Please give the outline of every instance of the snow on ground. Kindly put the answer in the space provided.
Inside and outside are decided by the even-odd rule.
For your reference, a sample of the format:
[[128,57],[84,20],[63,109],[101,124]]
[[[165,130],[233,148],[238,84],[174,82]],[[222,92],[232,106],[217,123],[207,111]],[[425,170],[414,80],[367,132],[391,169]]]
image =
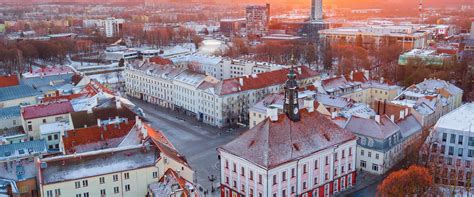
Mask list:
[[198,54],[203,55],[213,55],[216,53],[226,49],[228,47],[223,43],[225,42],[221,41],[212,39],[210,40],[205,40],[202,42],[200,47],[198,51]]
[[92,79],[95,79],[101,83],[104,84],[114,84],[125,81],[124,80],[124,77],[123,77],[121,72],[113,72],[109,73],[101,74],[90,75],[88,76]]

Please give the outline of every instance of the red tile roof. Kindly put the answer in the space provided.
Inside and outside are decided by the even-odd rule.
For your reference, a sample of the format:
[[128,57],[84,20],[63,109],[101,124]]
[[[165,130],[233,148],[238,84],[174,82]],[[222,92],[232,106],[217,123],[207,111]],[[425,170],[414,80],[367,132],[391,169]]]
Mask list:
[[82,96],[84,96],[84,94],[78,93],[80,94],[63,95],[50,97],[46,97],[42,99],[43,104],[44,103],[56,102],[65,101],[69,101],[78,98]]
[[51,66],[53,67],[39,68],[29,73],[26,73],[30,76],[45,76],[58,75],[70,73],[71,73],[75,72],[70,68],[66,66]]
[[151,139],[161,152],[171,158],[175,161],[180,163],[188,167],[190,167],[186,159],[182,154],[181,156],[172,144],[161,131],[155,129],[150,126],[151,125],[144,124],[144,128],[147,129],[148,135],[149,135],[149,139]]
[[158,57],[154,57],[150,58],[150,60],[149,61],[156,64],[163,65],[170,65],[174,63],[171,60],[163,58],[156,56]]
[[17,76],[18,75],[7,75],[5,76],[0,76],[0,88],[5,87],[7,87],[19,85],[19,80]]
[[64,148],[68,154],[75,153],[75,146],[89,144],[112,139],[125,137],[135,125],[135,121],[133,120],[128,122],[123,122],[117,125],[115,124],[110,124],[106,126],[98,127],[98,126],[83,128],[72,130],[66,131],[63,137]]
[[323,115],[318,112],[308,112],[306,109],[300,110],[301,118],[300,122],[293,122],[284,114],[278,116],[278,121],[273,122],[268,118],[263,121],[234,140],[218,149],[237,156],[252,162],[265,168],[270,169],[294,160],[305,157],[319,151],[357,139],[356,136],[349,131],[341,128],[336,124]]
[[22,115],[25,120],[57,115],[66,114],[73,112],[74,112],[74,110],[70,102],[68,101],[64,101],[66,102],[51,103],[47,104],[43,104],[28,106],[22,108]]
[[[396,120],[400,119],[400,111],[408,109],[411,109],[407,106],[399,105],[388,102],[378,101],[374,101],[373,105],[373,109],[375,110],[377,114],[382,115],[386,115],[389,117],[392,115],[394,115],[394,120]],[[405,116],[408,116],[410,114],[405,114]]]
[[108,93],[113,95],[114,93],[102,84],[99,82],[95,80],[92,80],[84,87],[83,92],[88,94],[89,96],[93,96],[99,93],[100,92]]
[[[282,84],[288,79],[287,76],[289,69],[282,69],[280,70],[272,71],[244,77],[233,78],[224,80],[219,83],[217,88],[219,95],[225,95],[250,90],[259,89],[270,86],[275,85]],[[296,68],[297,80],[307,79],[318,75],[318,73],[312,70],[305,66],[301,66]],[[241,79],[242,79],[243,84],[239,84]],[[301,69],[301,74],[299,74],[299,69]]]
[[182,189],[183,191],[182,195],[178,197],[187,197],[191,196],[200,197],[199,192],[196,191],[198,190],[194,190],[194,194],[192,196],[190,192],[186,187],[186,184],[191,184],[192,186],[192,183],[186,180],[181,176],[179,176],[177,172],[175,172],[172,168],[168,168],[165,172],[163,177],[160,178],[159,182],[166,184],[168,184],[164,177],[166,177],[174,179],[179,186],[179,189]]
[[144,124],[144,128],[146,129],[149,136],[154,140],[161,143],[166,145],[174,149],[175,149],[171,142],[168,139],[161,131],[153,128],[149,125],[148,124]]

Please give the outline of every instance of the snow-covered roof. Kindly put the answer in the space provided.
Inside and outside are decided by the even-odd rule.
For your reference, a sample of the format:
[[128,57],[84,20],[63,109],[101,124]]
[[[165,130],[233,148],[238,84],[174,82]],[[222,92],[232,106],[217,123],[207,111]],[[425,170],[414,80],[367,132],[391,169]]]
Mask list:
[[188,62],[194,62],[205,65],[215,65],[219,64],[222,60],[222,58],[221,57],[211,56],[207,56],[195,54],[191,54],[193,55],[188,55],[176,57],[170,59],[173,63]]
[[269,169],[276,167],[284,163],[300,159],[308,156],[314,153],[334,146],[343,144],[356,139],[356,136],[349,131],[341,128],[323,115],[318,112],[309,112],[304,109],[299,111],[301,112],[301,120],[297,122],[293,122],[284,114],[278,115],[278,121],[272,121],[268,118],[229,143],[219,148],[219,150],[238,156],[264,168]]
[[41,164],[40,172],[44,184],[48,184],[96,176],[141,168],[154,166],[155,162],[158,158],[157,153],[157,147],[150,145],[146,145],[146,148],[141,145],[136,146],[131,146],[107,149],[71,155],[47,158],[40,160]]
[[207,76],[204,74],[199,73],[191,71],[192,70],[185,70],[179,74],[173,79],[176,81],[178,81],[192,86],[197,87],[202,83]]
[[454,130],[461,131],[470,132],[474,132],[474,103],[469,103],[463,105],[444,116],[439,119],[435,127],[435,129],[443,128],[444,129]]
[[43,124],[39,127],[41,136],[42,135],[46,135],[48,134],[57,133],[62,131],[66,131],[74,128],[68,123],[66,122],[55,122],[53,123]]

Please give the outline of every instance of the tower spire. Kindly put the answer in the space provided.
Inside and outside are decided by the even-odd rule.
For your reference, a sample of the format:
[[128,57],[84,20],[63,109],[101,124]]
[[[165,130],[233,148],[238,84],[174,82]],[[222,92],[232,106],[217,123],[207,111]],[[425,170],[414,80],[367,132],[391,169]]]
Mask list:
[[292,65],[287,76],[288,80],[286,81],[285,88],[285,94],[284,111],[288,118],[293,121],[296,122],[300,120],[299,108],[298,97],[298,84],[296,80],[296,73],[295,73],[293,65]]

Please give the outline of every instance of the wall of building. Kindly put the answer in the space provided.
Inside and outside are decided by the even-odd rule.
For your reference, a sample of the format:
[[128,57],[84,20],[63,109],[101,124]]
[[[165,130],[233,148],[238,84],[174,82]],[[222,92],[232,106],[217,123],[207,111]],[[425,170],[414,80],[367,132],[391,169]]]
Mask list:
[[[71,128],[73,128],[72,122],[71,119],[69,112],[68,114],[63,114],[38,118],[25,120],[26,119],[22,118],[22,125],[29,137],[31,137],[34,139],[40,139],[40,133],[39,126],[43,124],[52,123],[60,121],[65,121],[69,123]],[[31,125],[32,130],[30,130],[28,125]]]
[[[250,196],[250,189],[254,190],[253,196],[258,197],[260,192],[264,196],[283,196],[283,194],[294,196],[295,195],[305,195],[316,190],[327,193],[331,195],[338,192],[343,188],[347,188],[349,184],[346,180],[350,180],[351,184],[355,182],[356,141],[352,140],[341,145],[335,148],[332,147],[318,152],[298,160],[291,161],[268,170],[258,166],[248,161],[231,154],[229,154],[224,151],[218,151],[221,158],[221,185],[224,187],[222,196],[226,196],[226,192],[233,193],[242,196]],[[344,181],[344,187],[339,186],[340,180]],[[262,180],[260,184],[258,175],[262,175]],[[250,179],[250,172],[253,172],[253,180]],[[242,175],[242,167],[244,172]],[[336,183],[337,187],[333,187]]]
[[[86,192],[91,197],[101,196],[101,190],[105,188],[106,196],[119,197],[128,197],[145,196],[148,190],[148,185],[153,182],[157,182],[159,177],[154,177],[153,174],[157,172],[156,167],[152,166],[148,167],[115,173],[102,175],[91,177],[86,177],[83,179],[73,180],[56,183],[46,184],[41,186],[41,193],[43,197],[48,197],[48,191],[51,191],[54,197],[57,189],[59,189],[61,196],[69,196],[73,197],[79,194],[84,197]],[[99,182],[101,177],[106,178],[104,183]],[[76,188],[76,182],[79,182],[81,188]],[[125,179],[125,173],[129,173],[129,178]],[[127,185],[131,186],[129,191],[125,190]],[[118,188],[118,193],[114,193],[114,188]],[[114,175],[119,178],[114,182]],[[87,181],[87,186],[84,185],[84,181]]]

